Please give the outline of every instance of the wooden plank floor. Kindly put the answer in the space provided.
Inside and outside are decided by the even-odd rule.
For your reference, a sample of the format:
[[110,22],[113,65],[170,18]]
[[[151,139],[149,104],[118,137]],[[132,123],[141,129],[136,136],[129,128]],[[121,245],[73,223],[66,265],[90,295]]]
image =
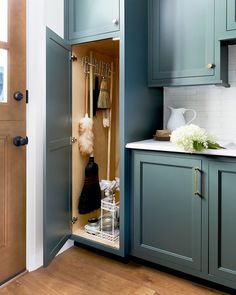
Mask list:
[[73,247],[55,258],[51,264],[47,269],[42,268],[34,272],[28,273],[24,275],[0,289],[0,295],[54,295],[58,294],[69,295],[81,295],[112,295],[116,294],[123,295],[202,295],[230,294],[225,293],[199,285],[195,283],[155,269],[132,262],[127,264],[111,259],[81,248]]

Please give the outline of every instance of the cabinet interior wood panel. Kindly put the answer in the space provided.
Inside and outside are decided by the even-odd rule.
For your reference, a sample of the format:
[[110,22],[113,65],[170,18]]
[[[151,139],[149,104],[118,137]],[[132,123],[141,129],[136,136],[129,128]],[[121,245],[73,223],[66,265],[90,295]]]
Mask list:
[[[72,64],[72,133],[74,137],[79,138],[79,121],[85,114],[85,75],[82,63],[84,57],[89,57],[91,52],[97,63],[101,62],[111,64],[112,62],[114,66],[113,81],[113,95],[111,113],[112,113],[111,128],[111,149],[110,172],[110,180],[113,180],[120,175],[120,102],[119,89],[120,85],[119,80],[120,75],[119,62],[119,42],[110,39],[101,41],[91,42],[83,44],[73,45],[72,49],[73,55],[77,56],[78,60]],[[88,219],[92,217],[100,217],[101,211],[100,209],[87,214],[79,214],[78,209],[79,200],[84,183],[84,178],[85,168],[88,162],[88,156],[81,155],[78,141],[72,146],[72,217],[78,217],[78,221],[72,226],[72,234],[89,239],[89,235],[84,230],[84,226],[88,223]],[[94,147],[94,158],[99,168],[99,180],[107,179],[108,128],[103,128],[103,111],[98,109],[93,119]],[[106,244],[115,248],[119,248],[119,241],[115,243],[100,239],[100,243]],[[110,91],[110,78],[108,78],[108,91]],[[98,76],[100,89],[102,77]],[[119,199],[119,191],[116,194],[117,202]],[[96,75],[94,75],[93,84],[94,89],[94,81]],[[93,236],[90,240],[94,240]],[[96,239],[99,243],[99,238]]]

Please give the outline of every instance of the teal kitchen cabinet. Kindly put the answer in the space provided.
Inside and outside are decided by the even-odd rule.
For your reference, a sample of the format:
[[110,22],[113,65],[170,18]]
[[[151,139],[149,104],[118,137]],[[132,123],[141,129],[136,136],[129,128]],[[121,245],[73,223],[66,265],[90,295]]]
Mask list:
[[132,255],[168,266],[175,266],[177,269],[183,267],[187,269],[201,270],[201,259],[202,255],[201,238],[201,215],[202,209],[201,186],[201,173],[202,165],[201,160],[190,157],[183,157],[176,155],[161,155],[157,153],[135,151],[133,159],[134,170],[133,171],[133,213],[133,244]]
[[[42,119],[44,127],[44,179],[44,266],[48,265],[67,240],[71,239],[81,244],[120,256],[128,255],[130,238],[129,223],[130,218],[129,211],[129,193],[130,189],[129,168],[130,157],[125,148],[126,143],[150,137],[155,128],[162,128],[163,93],[161,89],[152,89],[147,87],[147,59],[138,59],[147,55],[146,31],[148,18],[147,5],[146,1],[137,0],[135,4],[122,0],[123,13],[120,24],[121,31],[120,42],[110,39],[88,42],[84,40],[70,46],[67,39],[62,39],[49,29],[47,29],[46,39],[47,43],[46,50],[46,103]],[[92,50],[98,56],[102,56],[107,60],[114,59],[114,92],[113,99],[116,103],[112,116],[117,123],[117,128],[113,128],[112,133],[117,132],[117,137],[114,141],[114,145],[117,150],[112,156],[117,156],[116,165],[120,182],[119,227],[120,233],[119,240],[116,245],[96,239],[93,235],[85,232],[85,226],[88,222],[88,215],[81,216],[78,211],[78,203],[82,188],[74,193],[73,187],[80,183],[83,185],[85,166],[88,160],[83,158],[83,164],[78,157],[73,157],[73,153],[80,151],[74,137],[78,135],[78,121],[80,117],[79,111],[83,116],[85,109],[84,95],[86,87],[84,71],[82,64],[82,58],[88,56]],[[73,165],[83,173],[73,178]],[[136,23],[131,20],[131,15],[140,21]],[[96,138],[100,138],[101,133],[108,134],[104,129]],[[107,139],[104,145],[99,142],[102,149],[107,145]],[[106,156],[102,164],[106,170]],[[74,1],[66,1],[66,5]],[[94,160],[99,161],[96,155]]]
[[132,172],[131,211],[131,254],[136,257],[196,276],[232,288],[236,289],[236,257],[235,253],[236,245],[235,225],[236,207],[236,162],[234,158],[164,152],[139,150],[132,150]]
[[227,7],[226,9],[227,21],[227,25],[226,27],[227,31],[234,30],[236,30],[236,1],[234,0],[227,0],[226,3]]
[[210,270],[210,274],[214,276],[230,282],[236,282],[236,240],[235,227],[236,205],[236,162],[211,161],[209,164],[209,228],[209,234],[210,264],[209,262]]
[[149,0],[149,86],[172,86],[189,85],[212,84],[224,84],[227,80],[226,72],[222,71],[220,62],[227,58],[227,54],[222,54],[220,48],[220,44],[215,43],[215,0],[200,0],[196,1],[182,0]]
[[230,45],[231,44],[235,44],[236,42],[236,1],[234,0],[216,0],[216,36],[217,40],[222,41],[228,41]]
[[93,36],[93,39],[101,39],[101,35],[104,40],[104,35],[118,31],[119,31],[120,27],[120,0],[71,0],[67,3],[68,15],[67,19],[69,27],[69,39],[72,43],[74,39],[75,40],[83,40]]

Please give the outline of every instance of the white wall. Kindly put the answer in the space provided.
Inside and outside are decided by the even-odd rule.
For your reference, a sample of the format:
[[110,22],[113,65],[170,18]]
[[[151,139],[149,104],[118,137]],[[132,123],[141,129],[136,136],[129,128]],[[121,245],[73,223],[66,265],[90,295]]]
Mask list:
[[43,155],[44,133],[44,116],[46,100],[46,24],[63,38],[64,32],[64,0],[39,0],[27,0],[27,88],[29,91],[29,103],[27,106],[27,134],[29,138],[29,144],[27,148],[27,269],[31,271],[43,265]]
[[43,138],[43,131],[42,120],[45,104],[45,47],[45,5],[44,1],[28,0],[27,3],[27,87],[29,91],[29,103],[27,107],[27,134],[29,138],[29,143],[27,149],[27,269],[32,270],[42,265],[43,257],[42,245],[43,241],[42,220],[43,209],[42,211],[43,181],[43,152],[42,148]]
[[47,26],[60,36],[63,38],[64,34],[64,0],[49,0],[45,2],[46,7],[45,8],[46,18],[46,22]]
[[214,135],[219,140],[234,141],[236,142],[236,73],[236,45],[232,46],[229,46],[229,82],[231,86],[230,88],[226,88],[219,86],[202,86],[171,88],[164,88],[164,125],[166,128],[166,123],[169,117],[170,112],[167,108],[168,105],[177,108],[182,107],[195,109],[197,112],[197,117],[193,123],[205,128],[210,133]]

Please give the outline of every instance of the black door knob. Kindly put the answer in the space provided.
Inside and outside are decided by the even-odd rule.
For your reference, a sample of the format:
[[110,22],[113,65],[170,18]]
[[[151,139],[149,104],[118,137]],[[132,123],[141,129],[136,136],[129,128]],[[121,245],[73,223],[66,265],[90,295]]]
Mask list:
[[23,95],[20,91],[16,91],[18,92],[15,92],[13,96],[16,101],[21,101],[22,100],[24,96]]
[[16,136],[15,138],[14,136],[13,143],[14,145],[18,147],[21,146],[27,145],[28,143],[28,137],[24,137],[26,138],[20,136]]

